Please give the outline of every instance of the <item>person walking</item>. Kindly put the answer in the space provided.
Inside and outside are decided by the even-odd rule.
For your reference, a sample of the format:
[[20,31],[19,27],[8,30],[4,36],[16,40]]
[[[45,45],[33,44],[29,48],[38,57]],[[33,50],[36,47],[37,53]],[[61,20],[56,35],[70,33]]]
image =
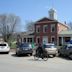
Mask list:
[[32,44],[32,48],[33,52],[32,55],[35,55],[36,51],[35,50],[35,45],[33,41]]

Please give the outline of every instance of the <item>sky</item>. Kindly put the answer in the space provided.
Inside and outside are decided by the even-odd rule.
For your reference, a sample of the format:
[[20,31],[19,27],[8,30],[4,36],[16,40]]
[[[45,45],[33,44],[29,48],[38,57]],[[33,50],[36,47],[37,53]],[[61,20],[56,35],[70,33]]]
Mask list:
[[20,17],[21,21],[21,26],[20,24],[21,28],[20,26],[21,31],[25,31],[26,27],[25,29],[26,23],[28,21],[36,21],[44,17],[48,17],[48,13],[49,9],[53,7],[57,12],[58,20],[61,22],[65,22],[66,20],[67,23],[71,21],[72,21],[72,0],[0,0],[0,14],[9,13],[10,14],[11,13],[16,15]]

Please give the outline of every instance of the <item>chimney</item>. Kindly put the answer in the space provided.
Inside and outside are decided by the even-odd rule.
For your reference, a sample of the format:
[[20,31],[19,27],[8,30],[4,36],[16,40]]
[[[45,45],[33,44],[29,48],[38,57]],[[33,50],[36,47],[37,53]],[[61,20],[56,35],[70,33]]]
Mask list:
[[64,21],[64,24],[66,24],[66,21]]

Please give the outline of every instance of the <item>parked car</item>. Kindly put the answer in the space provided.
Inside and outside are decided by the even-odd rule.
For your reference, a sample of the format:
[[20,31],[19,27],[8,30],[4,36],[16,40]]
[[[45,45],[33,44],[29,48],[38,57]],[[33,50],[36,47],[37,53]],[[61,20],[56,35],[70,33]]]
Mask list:
[[47,50],[48,54],[53,56],[54,57],[58,55],[58,50],[55,45],[56,44],[48,43],[46,44],[44,44],[43,47]]
[[21,43],[21,44],[17,46],[16,50],[16,54],[17,56],[25,54],[29,54],[32,55],[32,48],[31,44],[27,43]]
[[0,53],[3,52],[8,54],[10,50],[10,48],[8,44],[9,43],[4,42],[0,42]]
[[61,46],[63,47],[59,49],[59,55],[62,56],[66,56],[70,58],[71,60],[72,58],[72,44],[68,44],[63,46]]

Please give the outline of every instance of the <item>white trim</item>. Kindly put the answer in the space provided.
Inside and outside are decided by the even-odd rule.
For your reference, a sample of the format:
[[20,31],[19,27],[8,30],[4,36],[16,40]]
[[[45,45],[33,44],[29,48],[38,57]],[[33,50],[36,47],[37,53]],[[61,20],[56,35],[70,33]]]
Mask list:
[[61,37],[62,41],[61,43],[62,43],[63,46],[64,41],[63,37]]
[[59,37],[71,37],[72,35],[72,34],[59,34]]

